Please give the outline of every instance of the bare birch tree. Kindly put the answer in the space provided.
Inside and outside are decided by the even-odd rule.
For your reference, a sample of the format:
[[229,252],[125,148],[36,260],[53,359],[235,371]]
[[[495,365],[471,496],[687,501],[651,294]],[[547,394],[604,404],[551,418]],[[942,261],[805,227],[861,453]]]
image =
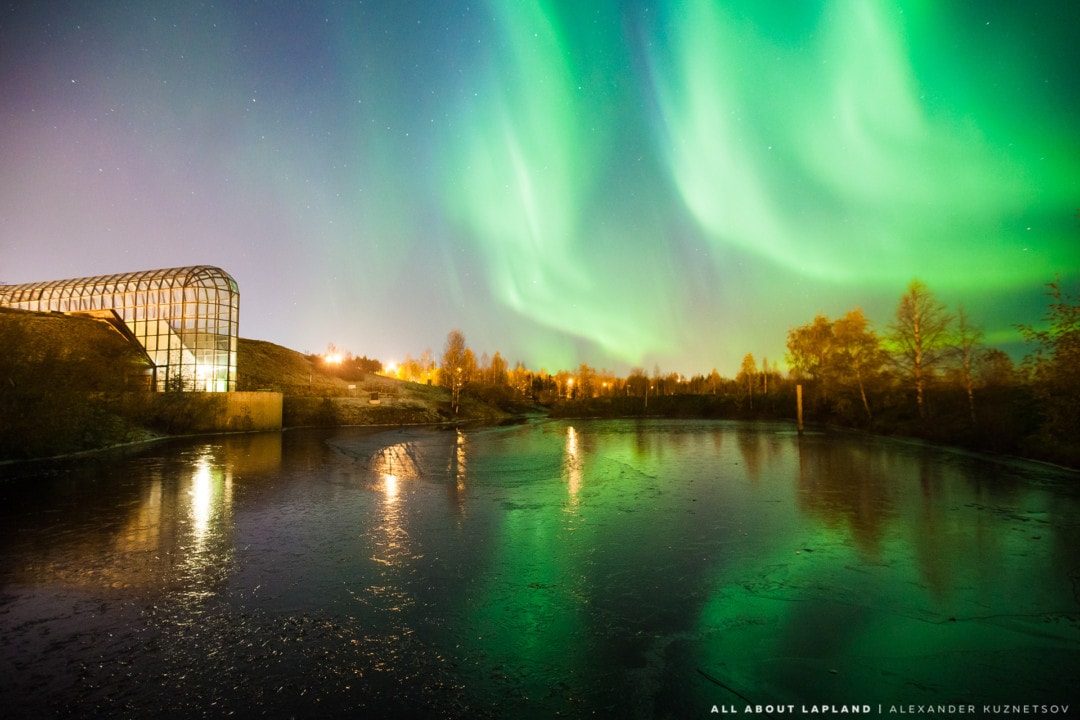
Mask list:
[[453,410],[456,414],[459,408],[461,387],[467,379],[467,374],[472,368],[466,366],[475,364],[471,351],[467,348],[464,335],[461,331],[455,329],[448,333],[444,347],[439,375],[440,384],[451,389],[451,402]]
[[979,328],[972,325],[963,306],[959,306],[956,321],[956,334],[955,345],[960,367],[961,380],[967,395],[970,421],[973,425],[976,421],[974,394],[975,375],[973,367],[983,336],[983,331]]
[[749,407],[753,409],[753,388],[757,372],[756,362],[752,354],[748,353],[744,358],[739,372],[736,379],[741,385],[745,385],[749,400]]
[[952,320],[944,305],[938,301],[924,283],[915,278],[909,284],[897,307],[895,321],[891,326],[890,338],[894,346],[894,360],[915,391],[920,418],[926,418],[928,413],[925,400],[926,388],[934,377],[948,350],[948,334]]

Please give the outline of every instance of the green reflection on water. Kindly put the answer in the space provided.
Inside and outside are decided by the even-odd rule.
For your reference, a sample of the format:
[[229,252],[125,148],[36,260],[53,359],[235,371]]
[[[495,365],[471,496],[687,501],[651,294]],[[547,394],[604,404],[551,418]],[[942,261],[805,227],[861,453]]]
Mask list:
[[[574,535],[575,527],[573,515],[584,472],[574,427],[567,427],[562,445],[561,472],[557,475],[541,475],[531,478],[527,501],[507,497],[498,525],[489,539],[490,552],[483,560],[483,571],[476,574],[467,602],[470,653],[482,675],[474,680],[508,696],[504,700],[526,706],[536,702],[562,704],[580,701],[579,689],[587,686],[590,658],[587,621],[588,597],[583,591],[582,540]],[[544,438],[551,452],[559,452],[557,436]]]
[[712,594],[700,613],[694,661],[724,701],[891,704],[948,700],[975,703],[992,700],[1014,702],[1016,697],[1037,697],[1050,703],[1069,699],[1061,691],[1070,684],[1061,672],[1080,652],[1075,592],[1046,543],[1051,527],[1033,528],[1015,512],[987,512],[991,496],[1011,507],[1038,508],[1055,501],[1054,494],[1033,486],[1018,486],[999,476],[992,462],[952,463],[942,451],[912,449],[871,440],[830,439],[797,441],[798,473],[791,479],[798,516],[763,552],[745,555],[714,577]]
[[[632,717],[698,716],[714,704],[741,702],[869,703],[1065,701],[1080,648],[1077,589],[1080,584],[1080,512],[1075,491],[1028,467],[858,436],[794,434],[785,426],[689,421],[572,421],[478,430],[315,433],[259,436],[190,443],[130,465],[131,481],[115,482],[109,495],[94,489],[94,475],[79,479],[60,508],[46,495],[11,515],[9,582],[36,587],[34,601],[66,586],[102,598],[99,588],[140,587],[129,607],[146,610],[144,631],[163,638],[159,655],[168,667],[184,667],[217,647],[260,648],[274,632],[283,654],[244,660],[321,689],[327,698],[343,690],[308,671],[333,672],[401,688],[438,670],[427,690],[452,692],[492,716],[546,717],[604,712]],[[213,688],[219,668],[208,663],[199,681]],[[34,624],[26,622],[17,641],[32,646]],[[28,598],[17,612],[36,613]]]
[[[551,423],[510,442],[532,461],[558,456],[560,462],[524,462],[480,432],[470,436],[469,489],[491,489],[498,506],[463,602],[466,631],[454,640],[465,644],[481,686],[528,708],[540,696],[548,709],[600,704],[641,713],[658,701],[688,710],[724,701],[905,703],[922,701],[1014,699],[1021,687],[1053,702],[1064,682],[1060,669],[1077,656],[1076,602],[1048,526],[1034,534],[1010,507],[1026,508],[1037,518],[1054,493],[993,475],[993,462],[959,463],[937,452],[864,438],[800,437],[777,428],[713,424],[593,423]],[[1062,663],[1041,660],[1017,671],[1014,660],[1051,657]],[[483,495],[473,492],[463,502],[481,507]]]

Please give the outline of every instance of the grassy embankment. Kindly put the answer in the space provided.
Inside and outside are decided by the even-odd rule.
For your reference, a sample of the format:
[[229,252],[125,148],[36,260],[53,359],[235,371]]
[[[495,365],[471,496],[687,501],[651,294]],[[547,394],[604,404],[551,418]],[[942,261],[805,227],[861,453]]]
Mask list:
[[[0,309],[0,462],[65,455],[184,433],[184,418],[171,411],[168,401],[145,390],[148,362],[142,352],[106,323],[90,318]],[[270,390],[284,393],[283,420],[284,427],[348,425],[392,425],[443,422],[468,419],[495,420],[506,413],[479,401],[464,402],[460,416],[451,414],[448,390],[368,374],[350,375],[313,357],[263,341],[240,339],[238,354],[238,390]]]
[[269,342],[241,339],[238,354],[238,390],[273,390],[284,394],[283,424],[287,427],[350,425],[391,425],[433,423],[461,420],[495,420],[508,416],[505,412],[480,401],[463,401],[460,414],[456,415],[451,411],[449,390],[443,388],[413,383],[368,373],[361,373],[329,365],[317,356],[305,355]]

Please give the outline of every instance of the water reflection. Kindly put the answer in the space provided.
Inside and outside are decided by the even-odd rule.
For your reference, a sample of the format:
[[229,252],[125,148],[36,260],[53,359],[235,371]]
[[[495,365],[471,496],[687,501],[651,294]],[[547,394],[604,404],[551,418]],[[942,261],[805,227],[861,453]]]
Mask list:
[[[375,552],[372,558],[380,564],[391,567],[403,567],[411,555],[408,533],[403,525],[402,484],[415,480],[420,476],[411,443],[399,443],[380,450],[373,458],[372,467],[380,479],[383,496],[378,521],[374,528],[374,542]],[[386,594],[386,588],[379,588],[379,594]]]
[[215,474],[210,453],[206,451],[194,461],[195,469],[191,482],[191,488],[188,493],[191,498],[191,508],[192,530],[196,552],[203,550],[209,537],[212,533],[211,521],[216,516],[220,522],[227,522],[227,510],[231,503],[231,478],[224,478],[220,467]]
[[[392,485],[395,495],[398,481],[408,481],[417,479],[421,475],[413,443],[409,442],[402,442],[380,449],[372,456],[369,466],[384,482],[384,486],[388,488]],[[390,479],[393,483],[385,483]]]
[[749,478],[756,481],[760,478],[762,469],[762,434],[754,432],[737,433],[738,447]]
[[396,502],[398,490],[398,480],[397,476],[390,474],[383,474],[384,488],[387,500],[387,505],[392,505]]
[[228,465],[234,477],[262,477],[275,472],[281,468],[283,459],[283,434],[276,432],[224,436],[214,443],[220,447],[220,456]]
[[117,535],[114,546],[117,553],[143,553],[156,550],[160,547],[162,526],[161,519],[163,508],[163,484],[160,478],[152,478],[143,491],[143,496],[128,517],[121,530]]
[[457,717],[556,716],[694,717],[736,689],[753,701],[861,702],[1055,699],[1080,653],[1075,586],[1080,584],[1080,501],[1058,478],[1022,467],[860,436],[798,436],[777,426],[687,421],[576,421],[469,430],[321,431],[178,442],[105,463],[72,462],[19,486],[0,486],[0,659],[17,671],[0,674],[0,695],[24,699],[25,716],[57,702],[105,715],[153,714],[165,692],[192,716],[214,709],[274,716],[390,714]]
[[567,481],[570,506],[577,505],[579,492],[581,488],[583,470],[582,465],[582,459],[579,455],[578,440],[578,433],[572,425],[567,427],[564,463],[564,471]]
[[892,495],[899,490],[895,481],[897,476],[896,459],[886,451],[870,452],[870,448],[842,437],[827,438],[818,434],[797,437],[798,463],[796,507],[832,530],[850,532],[852,540],[869,559],[879,556],[886,527],[895,516]]
[[451,475],[454,479],[457,490],[462,491],[465,487],[465,481],[467,464],[466,455],[466,434],[459,428],[455,428],[455,439],[453,461],[451,468]]

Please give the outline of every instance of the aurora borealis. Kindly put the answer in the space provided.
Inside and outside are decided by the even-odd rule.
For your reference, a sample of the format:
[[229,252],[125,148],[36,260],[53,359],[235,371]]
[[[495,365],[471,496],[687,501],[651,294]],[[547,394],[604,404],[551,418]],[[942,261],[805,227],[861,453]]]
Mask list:
[[7,3],[0,12],[0,282],[16,283],[194,264],[220,265],[241,284],[241,335],[315,353],[330,344],[388,362],[441,347],[448,329],[461,328],[473,349],[552,371],[585,363],[622,372],[630,367],[734,375],[744,354],[782,361],[786,331],[821,312],[834,317],[860,306],[879,330],[889,322],[905,283],[917,275],[951,308],[963,303],[990,343],[1017,351],[1016,323],[1037,323],[1045,306],[1044,285],[1057,275],[1073,286],[1080,277],[1080,50],[1072,37],[1080,12],[1068,2],[817,2],[773,4],[700,0],[564,2],[379,2]]

